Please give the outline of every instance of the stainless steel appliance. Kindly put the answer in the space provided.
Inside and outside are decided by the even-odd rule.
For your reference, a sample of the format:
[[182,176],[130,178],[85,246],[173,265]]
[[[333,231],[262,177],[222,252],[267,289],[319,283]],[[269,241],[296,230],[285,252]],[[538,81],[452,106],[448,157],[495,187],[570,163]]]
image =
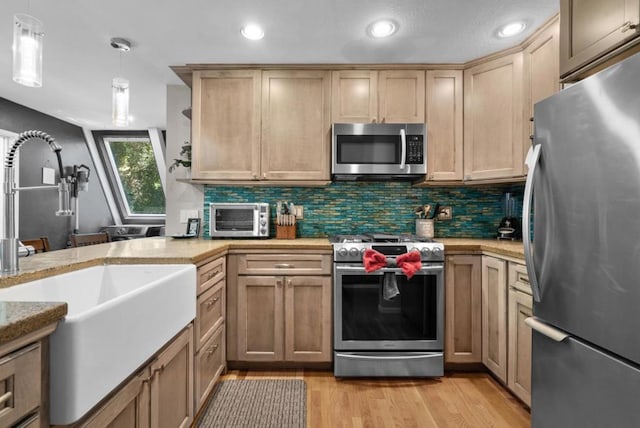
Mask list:
[[112,242],[115,241],[135,239],[158,236],[164,235],[164,226],[156,225],[113,225],[100,228],[100,231],[107,232]]
[[377,179],[411,179],[426,175],[426,124],[375,124],[371,123],[341,124],[337,123],[333,125],[332,146],[332,176],[338,180]]
[[209,234],[212,237],[256,237],[260,238],[269,236],[269,203],[211,203],[209,206],[210,221]]
[[534,298],[533,317],[525,321],[534,329],[532,340],[532,427],[640,427],[640,343],[638,331],[640,324],[640,113],[640,55],[635,55],[535,105],[534,145],[528,157],[529,172],[525,190],[523,231],[529,231],[530,198],[533,190],[533,245],[528,232],[524,232],[525,255]]
[[[443,280],[444,254],[443,244],[409,235],[370,234],[366,235],[339,235],[332,238],[334,253],[334,375],[339,377],[364,376],[398,376],[427,377],[443,375],[444,284]],[[410,280],[400,268],[392,267],[395,257],[413,250],[420,252],[422,267]],[[392,265],[367,274],[363,262],[363,255],[366,249],[373,249],[387,256]],[[383,295],[384,280],[390,276],[396,281],[399,294],[389,301]]]

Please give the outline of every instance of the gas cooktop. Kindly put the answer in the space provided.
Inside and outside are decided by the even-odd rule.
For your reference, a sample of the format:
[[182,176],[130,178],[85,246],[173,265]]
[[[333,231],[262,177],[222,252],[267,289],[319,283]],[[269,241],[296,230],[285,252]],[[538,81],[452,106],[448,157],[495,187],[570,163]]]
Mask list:
[[424,238],[409,234],[399,234],[368,233],[352,235],[344,234],[331,236],[329,239],[334,247],[334,262],[361,262],[366,249],[373,249],[387,255],[387,257],[393,257],[411,251],[416,251],[420,252],[422,261],[429,261],[436,262],[444,260],[444,245],[427,238]]

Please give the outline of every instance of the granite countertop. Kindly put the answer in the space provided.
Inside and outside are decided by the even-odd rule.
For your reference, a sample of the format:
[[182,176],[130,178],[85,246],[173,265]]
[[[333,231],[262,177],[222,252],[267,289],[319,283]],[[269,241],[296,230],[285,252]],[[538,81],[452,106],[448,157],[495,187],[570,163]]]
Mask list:
[[[175,239],[168,237],[157,237],[144,239],[121,241],[84,247],[54,251],[20,259],[20,273],[12,277],[0,277],[0,288],[102,264],[189,263],[197,264],[210,258],[225,255],[229,250],[254,249],[274,249],[278,250],[309,249],[325,252],[332,252],[332,247],[327,238],[303,238],[292,240],[264,239],[209,240],[201,239]],[[58,303],[0,302],[0,344],[16,338],[63,318],[67,312],[67,303]],[[445,244],[445,251],[486,252],[522,259],[524,255],[522,243],[484,239],[460,238],[435,238]]]

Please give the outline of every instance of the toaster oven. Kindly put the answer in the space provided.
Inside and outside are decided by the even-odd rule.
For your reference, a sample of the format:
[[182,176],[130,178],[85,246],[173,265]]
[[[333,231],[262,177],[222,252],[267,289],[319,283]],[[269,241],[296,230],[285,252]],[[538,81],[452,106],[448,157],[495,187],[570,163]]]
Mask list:
[[269,203],[211,203],[209,206],[210,221],[209,228],[209,235],[212,237],[253,237],[264,238],[269,237]]

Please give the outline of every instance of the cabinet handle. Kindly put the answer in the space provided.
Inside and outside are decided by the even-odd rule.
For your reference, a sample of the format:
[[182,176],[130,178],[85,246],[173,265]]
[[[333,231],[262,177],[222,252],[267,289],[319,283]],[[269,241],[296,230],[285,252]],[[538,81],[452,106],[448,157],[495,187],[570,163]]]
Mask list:
[[217,344],[215,344],[208,349],[207,354],[209,356],[213,355],[214,353],[217,349],[219,345]]
[[288,287],[292,287],[292,280],[290,279],[287,280],[287,285]]
[[165,367],[163,363],[159,368],[154,369],[151,375],[151,377],[154,377],[156,373],[161,372],[163,371]]
[[283,280],[279,279],[277,280],[276,281],[276,286],[281,287],[282,285],[282,281]]
[[374,123],[378,122],[377,121],[377,118],[375,117],[373,117],[371,122]]
[[530,122],[534,122],[534,117],[530,117],[529,120]]
[[213,278],[214,277],[221,272],[219,271],[221,270],[216,270],[214,271],[209,273],[207,278],[208,280]]
[[253,179],[256,180],[258,179],[258,174],[256,173],[253,174]]
[[294,266],[295,265],[284,263],[280,263],[282,264],[275,264],[274,267],[279,269],[284,268],[293,268]]
[[266,179],[267,177],[267,173],[263,173],[263,178]]
[[8,402],[12,399],[13,395],[12,391],[9,391],[0,396],[0,406],[4,407],[6,406],[1,406],[5,403]]
[[214,305],[219,299],[218,297],[214,297],[216,298],[212,298],[207,301],[206,305],[208,308]]
[[620,28],[621,32],[626,32],[630,30],[635,30],[638,28],[638,24],[632,24],[631,21],[626,21]]

